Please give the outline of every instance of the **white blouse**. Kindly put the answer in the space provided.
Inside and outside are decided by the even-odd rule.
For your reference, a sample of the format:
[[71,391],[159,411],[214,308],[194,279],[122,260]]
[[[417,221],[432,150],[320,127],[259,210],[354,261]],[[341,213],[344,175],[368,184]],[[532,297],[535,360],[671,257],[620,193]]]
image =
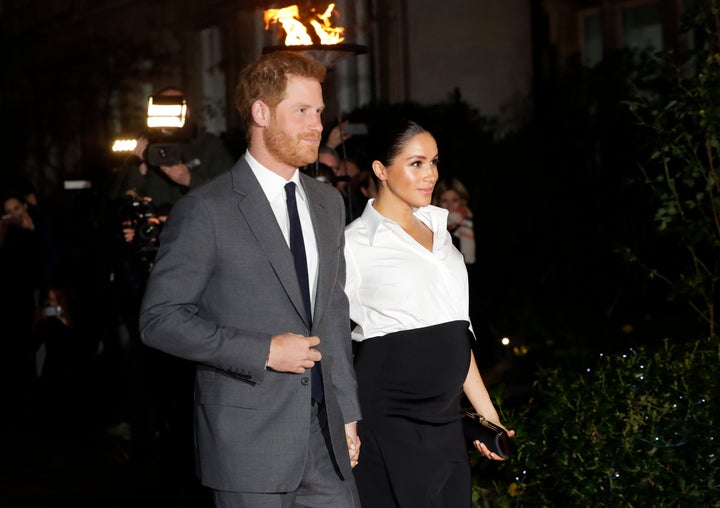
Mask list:
[[345,253],[347,269],[346,290],[350,305],[350,317],[357,325],[352,334],[353,340],[360,341],[394,332],[425,327],[458,320],[469,320],[468,277],[462,254],[454,247],[447,226],[447,210],[432,206],[415,209],[414,215],[431,229],[434,237],[432,253],[423,247],[397,224],[374,210],[372,198],[367,204],[362,215],[345,228]]

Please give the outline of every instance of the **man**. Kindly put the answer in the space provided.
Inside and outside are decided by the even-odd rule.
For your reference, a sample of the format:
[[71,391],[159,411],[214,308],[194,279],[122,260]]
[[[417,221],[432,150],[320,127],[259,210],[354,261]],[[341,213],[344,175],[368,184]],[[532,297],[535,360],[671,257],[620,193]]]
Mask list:
[[[321,83],[327,70],[318,62],[299,53],[283,51],[268,54],[242,70],[235,99],[247,133],[248,149],[231,171],[193,191],[175,204],[162,234],[158,256],[150,278],[141,311],[141,333],[146,344],[197,363],[195,400],[198,470],[202,483],[211,488],[217,507],[358,507],[351,467],[356,465],[360,446],[355,423],[360,417],[352,360],[347,299],[345,295],[344,219],[342,198],[335,189],[297,171],[317,158],[322,128],[320,117],[323,107]],[[307,260],[299,263],[297,229],[298,216]],[[293,188],[296,192],[297,211],[290,205]]]
[[[175,164],[155,166],[150,166],[147,161],[147,151],[150,141],[145,135],[139,137],[133,153],[119,169],[111,194],[114,200],[121,198],[130,192],[137,197],[150,197],[159,215],[165,216],[173,204],[189,190],[197,187],[232,167],[234,160],[220,138],[199,128],[195,123],[187,123],[182,129],[157,128],[157,141],[167,137],[169,141],[178,137],[181,154],[181,160]],[[161,89],[154,95],[166,97],[184,97],[184,92],[178,88],[170,86]],[[191,112],[188,108],[188,119]]]
[[340,169],[340,157],[335,149],[327,145],[324,145],[319,148],[318,157],[318,162],[324,164],[331,169],[337,175]]

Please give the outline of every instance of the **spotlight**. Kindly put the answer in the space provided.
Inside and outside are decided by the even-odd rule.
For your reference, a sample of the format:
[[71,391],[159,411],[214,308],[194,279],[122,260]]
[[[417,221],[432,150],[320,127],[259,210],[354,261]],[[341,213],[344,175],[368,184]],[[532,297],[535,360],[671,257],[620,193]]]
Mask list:
[[123,139],[122,138],[114,140],[112,147],[112,152],[133,152],[137,144],[137,140],[133,139]]
[[149,97],[148,101],[147,118],[147,126],[150,128],[182,128],[185,124],[187,112],[187,103],[184,96],[177,96],[155,95]]

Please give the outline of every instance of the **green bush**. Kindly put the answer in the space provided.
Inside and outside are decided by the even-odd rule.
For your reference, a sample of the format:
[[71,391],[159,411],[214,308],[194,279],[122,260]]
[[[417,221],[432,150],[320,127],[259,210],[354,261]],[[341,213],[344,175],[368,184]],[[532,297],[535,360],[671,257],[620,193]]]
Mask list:
[[536,385],[537,394],[526,407],[514,414],[504,414],[503,421],[517,430],[514,457],[500,465],[481,460],[475,463],[475,495],[478,506],[521,507],[720,507],[720,463],[718,457],[720,434],[720,338],[687,343],[675,343],[668,340],[654,349],[643,347],[616,355],[601,355],[594,367],[582,372],[556,368],[542,371]]

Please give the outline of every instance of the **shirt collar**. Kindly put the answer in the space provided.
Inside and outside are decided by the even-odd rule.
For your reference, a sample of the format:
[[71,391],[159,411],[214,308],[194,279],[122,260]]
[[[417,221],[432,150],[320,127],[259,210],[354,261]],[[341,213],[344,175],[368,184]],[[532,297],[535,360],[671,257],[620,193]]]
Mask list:
[[[441,244],[446,235],[448,210],[428,204],[428,206],[418,208],[414,208],[413,214],[433,231],[434,239],[434,247]],[[373,245],[375,235],[380,225],[385,221],[395,223],[381,214],[373,207],[374,198],[370,198],[366,205],[361,218],[366,229],[370,245]]]
[[307,201],[304,189],[300,181],[299,170],[296,169],[290,180],[287,180],[276,173],[266,168],[253,157],[249,151],[245,151],[245,158],[247,162],[258,181],[269,202],[273,202],[284,190],[285,185],[290,181],[296,182],[296,193],[302,201]]

